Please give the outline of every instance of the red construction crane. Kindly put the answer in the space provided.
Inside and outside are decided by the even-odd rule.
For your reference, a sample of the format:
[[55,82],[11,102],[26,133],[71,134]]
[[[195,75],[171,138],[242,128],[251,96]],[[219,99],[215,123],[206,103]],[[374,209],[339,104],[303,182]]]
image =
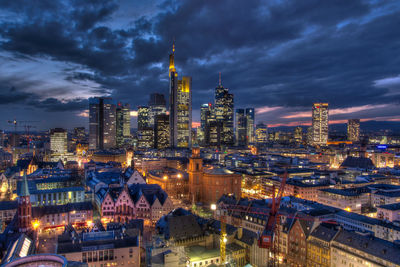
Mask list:
[[35,123],[40,121],[18,121],[14,119],[15,120],[8,120],[8,123],[14,125],[14,132],[15,136],[17,132],[17,127],[23,127],[27,136],[27,150],[29,153],[30,149],[29,151],[30,146],[30,142],[32,141],[30,137],[30,129],[32,128],[36,128],[36,126],[30,125],[27,124],[30,123]]
[[275,189],[273,186],[273,190],[272,203],[268,218],[267,223],[264,230],[259,239],[258,242],[259,247],[264,248],[268,248],[268,249],[272,247],[274,239],[274,234],[277,222],[279,218],[278,213],[281,201],[286,183],[287,176],[287,172],[285,172],[283,177],[282,178],[279,189],[278,193],[275,195]]

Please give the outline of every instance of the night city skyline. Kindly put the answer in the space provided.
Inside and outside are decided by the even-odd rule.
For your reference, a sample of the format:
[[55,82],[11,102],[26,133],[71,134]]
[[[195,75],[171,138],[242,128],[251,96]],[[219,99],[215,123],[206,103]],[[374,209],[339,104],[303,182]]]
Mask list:
[[0,267],[108,267],[113,266],[158,267],[400,267],[400,0],[354,0],[0,0]]
[[176,47],[175,65],[180,74],[192,77],[192,98],[193,122],[200,122],[200,104],[213,102],[211,94],[218,83],[218,73],[222,72],[222,84],[235,95],[235,108],[244,108],[250,104],[256,109],[256,122],[262,122],[270,126],[311,124],[311,107],[313,102],[329,102],[330,123],[344,123],[352,117],[360,120],[399,121],[400,80],[396,53],[400,40],[399,34],[393,25],[398,25],[400,5],[394,1],[341,1],[317,3],[313,1],[296,1],[289,4],[284,1],[236,1],[237,8],[226,10],[226,1],[209,2],[203,1],[89,1],[41,1],[40,5],[24,1],[0,1],[0,82],[0,128],[11,130],[6,120],[15,119],[39,120],[38,128],[42,130],[57,127],[70,128],[87,125],[88,97],[106,96],[131,104],[131,110],[137,110],[137,106],[148,104],[149,93],[162,93],[168,98],[168,57],[174,39]]

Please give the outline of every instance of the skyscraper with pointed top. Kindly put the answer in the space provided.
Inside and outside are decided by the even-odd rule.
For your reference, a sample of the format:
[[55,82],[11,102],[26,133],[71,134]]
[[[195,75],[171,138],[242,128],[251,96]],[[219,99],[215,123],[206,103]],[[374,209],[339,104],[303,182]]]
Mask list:
[[219,83],[215,90],[215,115],[217,122],[221,123],[222,125],[221,143],[224,145],[234,145],[234,98],[233,94],[230,94],[228,88],[224,88],[222,85],[221,73],[219,73]]
[[175,44],[173,44],[172,51],[169,58],[169,77],[170,81],[169,85],[170,97],[170,104],[169,108],[170,114],[169,118],[170,120],[170,144],[172,147],[191,148],[191,127],[192,121],[191,82],[191,77],[183,76],[181,81],[178,78],[178,74],[175,68],[174,62]]

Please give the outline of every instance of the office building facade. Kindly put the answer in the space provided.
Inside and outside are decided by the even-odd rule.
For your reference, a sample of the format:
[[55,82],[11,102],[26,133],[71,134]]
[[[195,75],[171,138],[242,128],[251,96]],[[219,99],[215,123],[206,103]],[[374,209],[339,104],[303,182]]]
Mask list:
[[262,123],[258,124],[257,123],[255,134],[255,142],[258,144],[263,144],[267,143],[268,139],[268,129],[266,125]]
[[174,61],[174,57],[175,47],[173,44],[173,50],[170,56],[169,74],[170,82],[169,86],[170,92],[170,139],[170,146],[175,147],[187,148],[191,147],[191,130],[192,118],[191,83],[191,77],[182,76],[182,80],[178,80],[178,74],[175,68]]
[[68,151],[68,145],[67,132],[65,129],[59,128],[54,128],[56,129],[51,129],[50,134],[50,143],[51,157],[51,161],[55,162],[59,160],[63,160],[66,155]]
[[243,146],[247,144],[246,136],[247,134],[246,125],[246,121],[245,110],[243,109],[236,109],[235,119],[236,121],[236,145],[239,146]]
[[312,109],[312,144],[315,145],[320,145],[324,146],[327,144],[328,138],[328,125],[329,121],[328,114],[328,103],[314,103]]
[[89,101],[89,149],[105,149],[114,148],[116,145],[116,105],[113,103],[111,98],[90,98]]
[[169,142],[170,140],[169,133],[170,135],[169,122],[169,116],[165,114],[159,114],[155,116],[154,131],[155,135],[154,133],[155,138],[154,143],[154,147],[157,149],[164,149],[169,147],[170,146]]
[[246,111],[246,133],[247,143],[254,143],[254,130],[255,116],[255,112],[254,108],[246,108],[245,113]]
[[119,103],[116,109],[116,141],[117,147],[122,147],[125,142],[126,139],[130,138],[131,133],[130,132],[130,108],[129,104],[125,104]]
[[348,120],[347,129],[347,137],[349,141],[356,142],[360,141],[360,119],[350,119]]
[[215,118],[222,126],[222,130],[221,143],[224,145],[234,145],[234,98],[233,94],[230,94],[228,88],[224,88],[221,83],[221,77],[220,75],[219,83],[215,90],[215,100],[214,104]]
[[166,114],[166,103],[165,98],[163,94],[156,93],[152,93],[151,95],[150,93],[150,99],[148,104],[149,108],[149,123],[151,127],[153,127],[155,123],[155,119],[157,115]]

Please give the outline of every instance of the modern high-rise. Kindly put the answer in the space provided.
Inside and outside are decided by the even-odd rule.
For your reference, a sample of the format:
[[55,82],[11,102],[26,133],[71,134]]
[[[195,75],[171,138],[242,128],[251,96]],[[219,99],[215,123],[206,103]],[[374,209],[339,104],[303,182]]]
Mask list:
[[191,81],[191,77],[183,76],[181,81],[178,78],[178,74],[175,68],[174,61],[174,57],[175,47],[173,44],[172,54],[170,55],[169,74],[170,82],[169,86],[170,94],[170,115],[169,113],[170,121],[170,145],[173,147],[178,147],[187,148],[191,147],[191,128],[192,120]]
[[156,93],[152,93],[151,95],[150,93],[150,99],[148,104],[149,108],[149,123],[151,127],[153,127],[155,122],[155,117],[158,115],[162,114],[166,114],[166,103],[165,98],[163,94]]
[[236,145],[240,146],[244,146],[247,144],[247,140],[246,135],[247,135],[246,124],[246,119],[245,110],[243,109],[236,109],[235,119],[236,121]]
[[64,160],[65,157],[68,151],[67,131],[65,129],[59,128],[54,128],[56,129],[51,129],[50,134],[50,143],[51,157],[51,161],[56,162],[60,160]]
[[255,142],[258,144],[264,144],[268,142],[268,130],[267,125],[263,124],[264,123],[259,123],[258,125],[257,123],[255,134]]
[[89,101],[89,149],[105,149],[114,148],[116,145],[116,105],[113,103],[111,98],[90,98]]
[[229,93],[229,89],[222,86],[221,80],[221,76],[220,76],[218,85],[215,89],[215,101],[214,103],[215,117],[218,122],[222,124],[222,130],[221,143],[224,145],[233,145],[234,143],[234,95]]
[[200,110],[200,126],[202,131],[205,132],[207,125],[208,120],[209,120],[213,112],[212,104],[210,103],[202,104]]
[[329,121],[328,114],[328,103],[314,103],[312,109],[312,144],[315,145],[326,145],[328,140],[328,125]]
[[130,108],[129,104],[126,104],[118,103],[116,110],[116,139],[117,147],[122,147],[125,142],[126,139],[130,138],[131,133],[130,132]]
[[145,106],[139,106],[138,108],[137,125],[138,123],[137,129],[139,130],[150,127],[149,109],[149,107]]
[[154,147],[157,149],[164,149],[169,147],[170,146],[169,141],[170,141],[169,136],[170,132],[169,131],[169,116],[165,114],[159,114],[155,116],[154,131]]
[[248,144],[253,143],[254,143],[254,130],[255,116],[255,112],[254,108],[246,108],[245,113],[246,111],[246,132],[247,142]]
[[153,148],[154,146],[154,128],[150,126],[149,111],[149,107],[145,106],[139,106],[138,109],[138,118],[137,116],[138,129],[137,134],[138,132],[138,147],[141,148]]
[[349,141],[357,142],[359,141],[360,129],[360,119],[350,119],[348,120],[347,131],[347,137]]

